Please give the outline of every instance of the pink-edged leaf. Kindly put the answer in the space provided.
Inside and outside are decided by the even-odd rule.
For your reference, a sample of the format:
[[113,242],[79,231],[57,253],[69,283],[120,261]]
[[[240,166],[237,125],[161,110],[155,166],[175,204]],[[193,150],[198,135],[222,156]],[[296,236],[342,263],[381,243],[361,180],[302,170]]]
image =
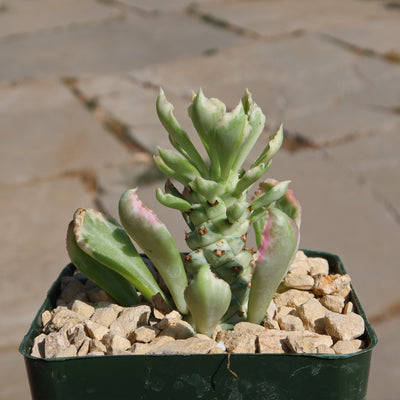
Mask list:
[[263,231],[262,239],[259,248],[251,282],[248,310],[248,322],[260,323],[264,317],[269,304],[273,297],[278,286],[286,274],[298,248],[299,238],[299,230],[297,224],[285,213],[279,209],[275,208],[271,208],[266,211],[267,216]]

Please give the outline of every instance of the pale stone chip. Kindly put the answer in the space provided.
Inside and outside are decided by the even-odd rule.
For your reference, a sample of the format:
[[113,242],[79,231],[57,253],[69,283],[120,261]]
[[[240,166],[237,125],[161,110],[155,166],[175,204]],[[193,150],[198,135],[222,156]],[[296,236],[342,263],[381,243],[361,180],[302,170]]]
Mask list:
[[275,316],[277,312],[277,308],[275,303],[272,299],[267,309],[266,316],[267,317],[271,319],[273,319]]
[[160,322],[158,322],[157,327],[158,329],[162,330],[168,327],[169,326],[175,325],[178,321],[182,320],[182,316],[178,311],[174,310],[173,311],[169,313],[162,318]]
[[72,305],[71,310],[82,316],[86,319],[90,318],[93,314],[95,310],[94,307],[80,300],[75,300]]
[[335,340],[350,340],[355,339],[362,335],[364,332],[365,327],[363,318],[359,315],[354,313],[344,314],[340,314],[329,312],[325,317],[325,324],[327,333],[332,336]]
[[77,279],[73,278],[68,282],[62,290],[60,296],[61,299],[65,301],[65,303],[68,303],[74,300],[77,294],[85,291],[85,287],[83,283]]
[[109,329],[102,325],[96,323],[90,320],[86,320],[88,321],[85,321],[85,326],[88,336],[93,339],[101,340],[108,331],[109,333]]
[[294,289],[290,289],[282,293],[275,294],[274,300],[275,304],[279,307],[279,306],[298,307],[309,299],[315,297],[312,293],[305,291]]
[[194,336],[195,332],[193,328],[188,322],[181,320],[179,320],[173,325],[168,326],[167,328],[163,329],[159,335],[160,336],[170,336],[174,338],[175,339],[186,339]]
[[320,275],[324,276],[329,274],[329,265],[327,260],[323,258],[317,257],[313,258],[309,257],[308,260],[310,265],[310,269],[309,273],[311,276],[315,276]]
[[131,342],[127,339],[111,332],[107,332],[104,336],[102,340],[102,343],[106,346],[108,350],[111,348],[115,349],[126,350],[130,348],[131,346]]
[[101,356],[105,355],[105,353],[101,351],[94,351],[87,354],[89,356]]
[[278,322],[281,329],[287,331],[299,331],[304,330],[304,328],[302,320],[298,317],[291,315],[283,315],[278,318]]
[[352,341],[346,340],[338,340],[332,347],[332,348],[336,354],[347,354],[356,352],[356,349]]
[[289,332],[285,331],[275,330],[266,330],[260,334],[257,338],[256,344],[257,346],[257,352],[262,353],[284,353],[286,348],[286,340],[288,336]]
[[286,276],[284,280],[284,285],[288,288],[292,288],[302,290],[309,290],[313,288],[314,284],[314,280],[312,276],[306,274],[292,273],[287,275]]
[[210,350],[216,346],[215,340],[208,339],[206,340],[193,337],[185,340],[179,340],[171,341],[161,345],[154,349],[146,353],[148,354],[207,354]]
[[351,288],[350,283],[346,285],[341,291],[337,292],[337,296],[338,295],[346,299],[350,292],[351,292]]
[[41,315],[42,326],[45,327],[51,320],[53,315],[51,311],[47,310],[45,310]]
[[320,354],[335,354],[335,351],[330,347],[324,344],[322,344],[317,347],[317,353]]
[[229,353],[254,353],[256,349],[256,342],[257,336],[254,334],[250,334],[242,332],[236,331],[222,331],[218,333],[216,340],[217,342],[222,341],[226,348]]
[[348,314],[353,312],[354,307],[352,302],[350,301],[347,303],[346,304],[343,309],[343,314]]
[[301,305],[297,308],[296,313],[302,320],[306,329],[312,332],[322,333],[321,334],[325,333],[325,315],[329,312],[316,298],[311,298],[306,302]]
[[240,322],[235,325],[233,330],[239,332],[245,333],[246,334],[250,334],[257,335],[264,331],[265,329],[264,327],[258,324],[256,324],[248,322]]
[[350,282],[350,278],[348,274],[343,275],[337,274],[333,274],[335,275],[319,276],[315,277],[315,284],[313,290],[316,295],[321,295],[321,296],[325,295],[338,294],[344,289],[348,287]]
[[113,322],[117,319],[119,312],[118,308],[111,306],[113,305],[108,305],[107,307],[101,308],[97,308],[94,312],[90,319],[92,321],[96,323],[104,326],[108,328]]
[[60,332],[53,332],[46,336],[44,346],[44,352],[45,358],[53,358],[56,354],[70,346],[65,330]]
[[86,339],[87,338],[85,330],[83,324],[78,324],[73,327],[67,330],[67,336],[70,343],[75,345],[77,347],[75,348],[80,348],[83,343]]
[[345,300],[343,297],[335,295],[324,295],[320,300],[321,304],[325,307],[331,311],[338,313],[342,312],[344,306]]
[[153,313],[156,319],[161,319],[163,318],[172,311],[159,292],[157,294],[153,296],[151,300],[153,307]]
[[322,335],[312,332],[307,332],[306,330],[303,334],[299,334],[288,336],[287,342],[289,347],[293,352],[298,353],[317,353],[317,348],[321,345],[332,346],[333,342],[331,337],[326,335]]
[[293,315],[296,310],[296,308],[292,307],[283,306],[279,306],[275,318],[276,319],[277,319],[282,316],[287,315]]
[[78,350],[77,353],[78,356],[84,356],[88,354],[89,350],[90,343],[91,339],[90,339],[86,337],[86,338]]
[[101,352],[106,353],[107,349],[105,345],[99,340],[95,339],[91,339],[89,345],[89,353],[97,352]]
[[169,336],[166,336],[162,337],[157,337],[153,342],[149,343],[134,343],[131,348],[131,352],[135,354],[146,354],[149,352],[155,352],[158,347],[166,343],[175,341],[175,339]]
[[142,326],[147,325],[150,317],[151,309],[148,305],[140,305],[140,306],[125,308],[114,322],[110,326],[110,331],[111,331],[118,335],[126,338],[139,327]]
[[140,343],[136,342],[138,343],[134,343],[131,348],[131,353],[136,354],[146,354],[151,349],[151,345],[150,344]]
[[222,327],[219,325],[217,325],[214,329],[213,333],[211,334],[211,338],[214,340],[216,340],[216,338],[218,334],[218,333],[222,331]]
[[83,321],[82,317],[73,311],[67,309],[63,307],[56,309],[50,322],[47,324],[46,329],[49,329],[51,331],[58,331],[62,329],[66,330],[79,323]]
[[353,344],[356,350],[359,350],[364,348],[364,344],[362,340],[358,339],[354,339],[350,341],[353,343]]
[[294,260],[295,263],[295,261],[304,260],[308,260],[308,258],[302,250],[298,250],[296,253]]
[[308,274],[308,273],[310,270],[310,265],[308,261],[308,259],[295,259],[291,265],[289,269],[288,274]]
[[263,326],[268,329],[276,330],[280,330],[279,324],[276,320],[272,320],[265,318],[264,318],[263,322]]
[[265,316],[262,322],[262,324],[265,328],[272,329],[280,329],[278,323],[273,319],[276,317],[277,313],[277,308],[275,303],[272,299],[269,305]]
[[45,356],[44,348],[45,342],[46,334],[42,333],[36,337],[35,338],[32,346],[31,355],[35,357],[42,358],[46,357]]
[[208,353],[209,354],[220,354],[226,352],[220,347],[216,346],[212,348]]
[[75,357],[77,354],[77,350],[75,346],[73,345],[71,345],[65,349],[61,350],[55,354],[54,358],[60,358],[71,357]]
[[138,328],[130,335],[129,339],[132,343],[135,342],[148,343],[152,341],[153,341],[160,331],[155,327],[149,326],[143,326]]
[[108,355],[132,355],[132,352],[126,350],[122,350],[118,348],[110,347],[107,352]]

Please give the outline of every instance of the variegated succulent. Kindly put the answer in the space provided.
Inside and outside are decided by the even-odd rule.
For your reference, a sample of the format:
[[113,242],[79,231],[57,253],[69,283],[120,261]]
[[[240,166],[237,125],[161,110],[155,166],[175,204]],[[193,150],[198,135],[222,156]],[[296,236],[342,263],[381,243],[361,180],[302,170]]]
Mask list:
[[[264,129],[265,117],[247,90],[237,106],[229,113],[224,103],[215,98],[207,99],[201,90],[192,98],[189,115],[208,155],[208,161],[204,160],[174,116],[172,107],[161,90],[157,100],[157,113],[162,124],[168,133],[171,144],[178,151],[159,149],[159,155],[154,158],[156,165],[167,177],[164,191],[159,188],[155,194],[160,203],[181,212],[190,230],[186,235],[186,242],[191,251],[183,259],[166,227],[151,210],[145,207],[139,199],[135,189],[127,190],[120,199],[119,212],[122,227],[97,211],[78,209],[68,231],[67,246],[72,262],[85,274],[102,287],[122,305],[131,305],[139,303],[138,290],[149,302],[158,292],[170,306],[175,307],[191,321],[198,332],[210,335],[217,324],[231,325],[244,320],[260,324],[279,284],[285,275],[298,248],[301,211],[300,205],[288,188],[289,181],[279,182],[271,179],[263,180],[251,202],[247,199],[249,190],[269,169],[272,158],[280,148],[283,138],[282,126],[272,136],[257,159],[245,170],[243,166]],[[131,237],[151,260],[161,276],[170,293],[163,293],[132,243]],[[246,247],[247,233],[251,225],[254,229],[257,247],[256,252]],[[173,180],[183,186],[180,190],[174,185]]]

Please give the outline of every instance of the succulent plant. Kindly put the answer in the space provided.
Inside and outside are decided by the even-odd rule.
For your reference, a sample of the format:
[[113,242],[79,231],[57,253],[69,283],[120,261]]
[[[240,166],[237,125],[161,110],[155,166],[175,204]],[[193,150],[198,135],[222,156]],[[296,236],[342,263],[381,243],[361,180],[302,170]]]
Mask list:
[[[191,251],[183,259],[168,230],[152,211],[143,205],[134,188],[125,192],[119,201],[119,215],[123,227],[96,211],[79,209],[69,227],[67,245],[71,259],[76,266],[123,304],[138,304],[137,290],[149,301],[158,293],[169,303],[190,319],[198,332],[210,335],[217,324],[231,325],[244,320],[260,324],[279,284],[287,272],[298,248],[301,211],[299,203],[288,188],[289,181],[279,182],[271,179],[263,180],[251,201],[247,199],[249,190],[269,169],[272,158],[280,148],[283,138],[282,126],[272,135],[258,158],[245,170],[243,166],[264,129],[265,117],[247,90],[237,106],[230,113],[219,99],[207,99],[201,90],[192,97],[189,115],[208,155],[208,161],[204,160],[174,116],[172,107],[161,89],[156,106],[159,119],[169,135],[170,142],[177,151],[161,149],[154,159],[156,165],[167,177],[164,191],[157,188],[156,197],[161,204],[181,212],[190,230],[186,235],[186,242]],[[134,247],[129,236],[134,240],[153,263],[168,289],[171,296],[164,294]],[[254,230],[258,251],[246,247],[247,235],[250,225]],[[178,182],[183,188],[178,189],[172,181]]]

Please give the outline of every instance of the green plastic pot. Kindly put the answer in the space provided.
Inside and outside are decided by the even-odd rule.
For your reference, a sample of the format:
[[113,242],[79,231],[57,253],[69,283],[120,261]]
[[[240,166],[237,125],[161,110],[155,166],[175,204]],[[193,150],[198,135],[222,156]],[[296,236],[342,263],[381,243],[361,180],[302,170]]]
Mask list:
[[[377,343],[377,337],[369,323],[353,289],[350,295],[356,311],[364,318],[366,330],[362,338],[366,344],[366,348],[354,354],[338,355],[316,354],[230,354],[182,355],[127,355],[46,359],[35,358],[30,355],[33,340],[41,331],[40,316],[44,310],[53,308],[60,291],[61,278],[73,274],[75,268],[71,263],[62,272],[49,291],[28,332],[21,344],[19,350],[24,357],[33,400],[115,400],[186,399],[271,400],[361,400],[366,398],[368,379],[372,350]],[[305,250],[306,254],[313,257],[322,257],[328,260],[331,273],[346,273],[339,258],[333,254]]]

